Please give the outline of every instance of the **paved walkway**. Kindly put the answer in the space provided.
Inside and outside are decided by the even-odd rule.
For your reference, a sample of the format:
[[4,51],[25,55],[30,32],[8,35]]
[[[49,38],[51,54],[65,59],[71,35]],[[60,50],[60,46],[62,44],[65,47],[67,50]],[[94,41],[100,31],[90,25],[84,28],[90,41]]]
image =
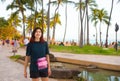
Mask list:
[[75,64],[86,65],[94,65],[100,68],[102,68],[112,70],[120,71],[120,56],[110,56],[102,55],[98,55],[88,54],[90,55],[86,54],[76,54],[64,53],[54,52],[51,54],[54,54],[55,58],[56,56],[58,61],[59,61],[71,63]]
[[[13,61],[8,58],[9,56],[13,55],[11,52],[11,47],[2,46],[2,48],[0,45],[0,81],[31,81],[31,79],[30,78],[25,79],[27,78],[24,78],[23,74],[24,68],[25,67],[21,64]],[[66,81],[68,80],[63,80],[51,79],[51,77],[49,81]],[[20,50],[17,52],[20,53]],[[29,75],[27,76],[29,77]]]
[[0,47],[0,81],[30,81],[29,77],[28,79],[25,79],[23,76],[23,70],[24,72],[23,67],[21,64],[20,64],[9,59],[8,57],[11,56],[11,52],[10,54],[11,49],[6,47]]
[[[87,65],[92,64],[96,64],[100,67],[104,67],[106,68],[110,67],[114,69],[115,71],[116,69],[120,71],[120,56],[111,56],[95,55],[89,55],[79,54],[81,55],[75,54],[66,53],[50,52],[54,54],[58,61],[68,62],[73,63]],[[4,47],[0,47],[0,75],[1,73],[0,77],[0,81],[31,81],[30,78],[25,79],[23,76],[23,67],[24,69],[23,65],[20,64],[9,59],[8,57],[14,54],[11,53],[11,47],[6,47],[6,46]],[[17,54],[19,54],[24,56],[25,54],[25,49],[21,49],[21,48],[19,49]],[[50,81],[67,81],[69,80],[64,80],[50,79]]]

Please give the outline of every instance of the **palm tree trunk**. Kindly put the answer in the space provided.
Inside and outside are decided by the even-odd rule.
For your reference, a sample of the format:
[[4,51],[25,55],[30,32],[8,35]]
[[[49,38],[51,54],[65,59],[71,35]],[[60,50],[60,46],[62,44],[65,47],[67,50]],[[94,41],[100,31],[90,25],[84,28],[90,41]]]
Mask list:
[[100,23],[100,28],[99,26],[100,36],[100,46],[102,47],[101,35],[102,34],[101,29],[101,21]]
[[96,45],[98,45],[97,33],[97,27],[95,27],[96,31]]
[[86,0],[86,10],[87,22],[87,45],[89,45],[89,24],[88,11],[88,0]]
[[84,30],[83,28],[84,32],[84,38],[83,36],[84,39],[83,44],[87,43],[86,42],[85,37],[86,39],[85,35],[86,37],[85,33],[86,35],[86,8],[82,11],[84,11],[83,14],[83,19],[85,19],[84,26]]
[[44,30],[44,11],[43,0],[41,0],[42,2],[42,33],[45,33],[43,32]]
[[35,0],[36,4],[36,5],[35,9],[36,7],[35,11],[35,15],[34,24],[34,28],[36,28],[36,24],[37,12],[37,0]]
[[65,23],[66,21],[65,26],[65,30],[64,34],[63,43],[65,42],[65,38],[67,29],[67,4],[66,2],[65,13],[65,21],[66,19]]
[[52,40],[52,44],[54,44],[55,40],[55,30],[56,24],[55,20],[56,22],[55,16],[57,11],[59,7],[59,3],[56,9],[55,8],[54,18],[54,22],[53,31]]
[[53,31],[52,40],[52,44],[54,44],[55,40],[55,28],[56,26],[54,24]]
[[86,37],[86,15],[85,17],[84,28],[84,46],[86,43],[86,39],[85,41]]
[[23,37],[25,38],[26,37],[25,34],[25,19],[24,12],[22,8],[23,8],[23,6],[20,0],[18,0],[19,8],[21,12],[23,19],[22,21],[23,25]]
[[111,7],[110,15],[108,25],[106,35],[106,39],[105,46],[107,49],[108,45],[108,33],[110,22],[112,13],[114,0],[112,0]]
[[25,30],[25,21],[24,12],[22,12],[23,20],[23,33],[24,39],[26,37]]
[[48,25],[47,32],[47,41],[49,45],[50,43],[50,34],[49,36],[50,30],[50,4],[51,0],[49,0],[48,7],[47,18],[48,16],[47,21],[47,27]]
[[[83,45],[83,20],[82,15],[82,11],[81,7],[82,5],[80,3],[80,16],[81,22],[81,26],[80,39],[80,46],[82,49]],[[78,1],[81,3],[81,0]]]

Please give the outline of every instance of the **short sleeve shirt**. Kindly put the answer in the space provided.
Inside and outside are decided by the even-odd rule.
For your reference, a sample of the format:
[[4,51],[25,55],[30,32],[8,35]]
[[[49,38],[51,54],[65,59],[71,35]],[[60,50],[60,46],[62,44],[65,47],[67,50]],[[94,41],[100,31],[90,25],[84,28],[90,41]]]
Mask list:
[[47,54],[49,54],[49,51],[47,42],[39,43],[41,42],[35,42],[31,43],[28,43],[28,45],[26,51],[26,56],[30,56],[30,71],[38,71],[38,68],[36,62],[37,64],[37,59],[39,58],[46,57]]

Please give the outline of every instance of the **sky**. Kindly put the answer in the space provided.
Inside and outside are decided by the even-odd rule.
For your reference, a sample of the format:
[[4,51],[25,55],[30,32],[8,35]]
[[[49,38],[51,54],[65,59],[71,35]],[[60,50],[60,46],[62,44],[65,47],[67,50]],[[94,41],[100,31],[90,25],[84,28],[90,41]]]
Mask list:
[[[77,12],[74,6],[75,5],[69,5],[68,8],[68,23],[66,35],[66,41],[70,41],[74,40],[74,41],[78,42],[78,37],[79,39],[78,32],[78,28],[79,30],[78,25],[79,27],[78,20],[78,10]],[[117,22],[119,26],[120,24],[120,3],[117,3],[118,0],[114,0],[114,6],[113,10],[112,15],[111,23],[109,31],[109,37],[108,37],[110,42],[113,41],[115,41],[116,37],[115,39],[115,25]],[[57,41],[61,41],[63,40],[65,25],[65,11],[64,13],[65,6],[60,6],[59,10],[60,16],[61,14],[60,18],[62,23],[62,25],[57,25],[56,28],[56,33],[55,38]],[[112,0],[96,0],[97,5],[98,3],[98,8],[101,9],[103,8],[108,12],[108,16],[109,15],[111,7],[111,4]],[[11,10],[7,11],[6,10],[6,6],[12,1],[10,0],[6,0],[6,2],[2,3],[0,1],[0,17],[3,17],[8,18],[11,12]],[[93,42],[94,39],[95,41],[95,37],[92,35],[95,35],[95,28],[90,20],[89,24],[90,22],[90,32],[89,30],[90,36],[90,42],[94,43]],[[102,41],[104,42],[106,37],[106,33],[107,25],[103,24],[101,25],[102,33]],[[120,42],[120,29],[118,32],[118,39]],[[52,7],[51,10],[53,13],[54,11],[53,6],[50,7]],[[50,35],[52,35],[52,29],[50,32]],[[72,0],[77,2],[79,0]],[[99,34],[98,36],[98,41],[99,39]],[[99,28],[99,25],[96,26]],[[53,15],[52,13],[51,16]]]

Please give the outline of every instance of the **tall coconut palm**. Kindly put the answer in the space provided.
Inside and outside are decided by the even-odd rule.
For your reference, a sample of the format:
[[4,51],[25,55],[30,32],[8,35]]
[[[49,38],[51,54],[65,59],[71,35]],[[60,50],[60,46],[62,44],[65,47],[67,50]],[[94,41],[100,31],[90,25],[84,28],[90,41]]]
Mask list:
[[89,8],[96,7],[97,5],[95,1],[96,0],[86,0],[85,2],[86,8],[86,12],[87,24],[87,45],[89,45],[89,15],[88,17],[89,13],[88,10],[89,12]]
[[35,16],[34,19],[35,17],[34,22],[34,27],[36,27],[36,21],[38,13],[37,9],[38,11],[38,2],[40,6],[42,4],[42,0],[34,0],[35,12]]
[[20,27],[21,26],[20,23],[21,21],[18,15],[17,13],[17,15],[14,13],[12,13],[8,19],[8,21],[9,25],[15,28],[17,28],[19,26]]
[[56,22],[55,24],[56,19],[55,16],[58,12],[58,10],[61,3],[62,5],[62,0],[58,0],[56,1],[52,1],[51,4],[56,5],[57,5],[57,6],[54,13],[54,18],[53,31],[54,36],[53,34],[52,36],[52,44],[54,44],[55,40],[55,34]]
[[100,11],[99,9],[98,18],[98,19],[100,23],[99,29],[100,33],[99,31],[100,35],[100,46],[102,46],[101,33],[102,35],[101,28],[101,23],[103,23],[108,24],[108,20],[109,18],[107,13],[108,12],[103,9],[101,9]]
[[65,42],[66,33],[67,29],[67,14],[68,6],[67,8],[68,4],[74,4],[74,2],[72,1],[66,0],[64,0],[61,2],[65,4],[65,29],[64,33],[63,42]]
[[82,47],[83,47],[83,36],[81,36],[81,34],[84,35],[83,33],[83,20],[85,16],[85,3],[82,1],[77,2],[79,3],[75,3],[75,6],[78,11],[79,9],[79,13],[77,14],[80,14],[79,17],[80,22],[77,22],[81,24],[80,25],[79,29],[82,29],[79,33],[78,31],[79,34],[77,35],[79,35],[78,40],[80,38],[79,42],[79,46]]
[[47,41],[49,45],[50,43],[50,6],[51,0],[49,0],[48,5],[47,18]]
[[110,17],[109,15],[109,20],[107,28],[106,37],[105,47],[108,47],[108,35],[109,27],[111,19],[113,8],[114,0],[112,0],[111,6]]
[[23,29],[23,35],[24,39],[26,35],[25,34],[25,16],[24,11],[27,9],[23,6],[27,3],[26,2],[25,0],[13,0],[13,2],[7,6],[7,10],[11,9],[13,9],[11,10],[16,9],[15,13],[18,14],[20,11],[22,15],[22,19]]
[[83,23],[82,10],[82,3],[81,5],[82,0],[79,0],[80,5],[80,9],[79,10],[80,14],[81,26],[80,39],[80,46],[82,49],[83,45]]
[[3,17],[0,17],[0,29],[2,27],[6,27],[8,24],[7,20]]
[[[28,30],[27,31],[29,30],[30,35],[31,34],[34,27],[35,27],[36,19],[35,20],[36,15],[36,11],[34,5],[35,7],[35,0],[27,0],[27,4],[26,5],[27,9],[29,9],[31,11],[31,15],[27,18],[27,20],[28,28],[27,26]],[[34,11],[35,13],[35,15],[32,14]],[[30,21],[30,19],[31,19],[31,20]]]
[[32,15],[28,16],[27,21],[27,26],[26,30],[29,34],[31,37],[32,31],[34,28],[34,23],[35,25],[34,20],[34,16],[35,18],[34,14],[30,14]]
[[94,22],[94,24],[96,31],[96,45],[98,45],[98,40],[97,37],[98,39],[97,35],[98,37],[97,30],[97,26],[96,25],[98,24],[98,20],[97,19],[99,10],[96,8],[92,9],[94,8],[91,8],[92,13],[90,17],[92,22]]
[[52,44],[54,44],[55,38],[55,27],[57,23],[61,25],[60,16],[57,12],[53,18],[53,21],[50,22],[53,22],[53,29],[52,40]]
[[43,0],[41,0],[42,2],[42,33],[44,30],[44,8],[43,3],[44,5]]
[[[85,7],[84,2],[81,1],[83,0],[79,0],[79,2],[74,5],[78,8],[76,9],[79,10],[80,18],[79,17],[80,21],[80,29],[81,29],[79,33],[80,38],[79,36],[80,39],[79,42],[79,45],[82,49],[83,45],[83,22],[85,11]],[[79,23],[79,22],[78,21],[78,23]]]

